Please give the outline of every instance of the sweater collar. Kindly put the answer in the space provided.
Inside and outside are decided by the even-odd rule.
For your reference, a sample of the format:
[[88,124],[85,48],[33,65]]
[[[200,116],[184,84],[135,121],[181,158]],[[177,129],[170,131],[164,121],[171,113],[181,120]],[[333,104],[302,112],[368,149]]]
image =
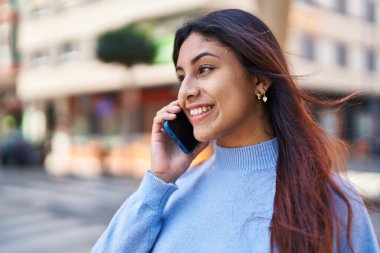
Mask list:
[[253,145],[235,148],[225,148],[215,144],[215,153],[216,161],[221,169],[226,170],[252,171],[275,170],[276,168],[278,156],[278,140],[279,139],[275,138],[268,141]]

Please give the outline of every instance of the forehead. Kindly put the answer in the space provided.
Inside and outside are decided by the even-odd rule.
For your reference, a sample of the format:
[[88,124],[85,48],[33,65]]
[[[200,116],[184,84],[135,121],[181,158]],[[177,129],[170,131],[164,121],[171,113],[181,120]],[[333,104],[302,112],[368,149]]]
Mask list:
[[223,46],[220,42],[215,39],[208,38],[198,33],[192,33],[183,43],[180,49],[178,59],[177,66],[188,62],[200,53],[204,52],[208,52],[216,54],[221,57],[230,51],[227,47]]

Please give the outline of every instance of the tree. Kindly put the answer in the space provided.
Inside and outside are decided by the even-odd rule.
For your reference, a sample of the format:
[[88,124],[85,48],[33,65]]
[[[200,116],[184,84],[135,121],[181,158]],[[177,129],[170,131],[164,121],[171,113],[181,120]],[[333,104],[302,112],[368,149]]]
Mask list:
[[98,39],[96,52],[97,56],[101,61],[107,62],[113,62],[120,63],[127,66],[131,66],[137,63],[151,63],[155,57],[156,49],[153,39],[151,37],[152,26],[148,24],[136,24],[138,23],[108,31],[100,35]]

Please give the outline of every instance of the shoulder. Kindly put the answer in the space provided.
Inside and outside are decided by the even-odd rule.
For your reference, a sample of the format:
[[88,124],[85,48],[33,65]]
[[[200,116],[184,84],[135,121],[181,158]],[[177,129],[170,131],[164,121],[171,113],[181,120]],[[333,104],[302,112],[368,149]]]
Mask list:
[[332,190],[334,195],[334,206],[339,214],[344,214],[342,217],[347,218],[348,213],[348,209],[347,204],[349,204],[351,208],[352,212],[354,218],[363,214],[367,214],[366,208],[362,198],[353,184],[349,182],[349,180],[344,177],[340,176],[341,175],[333,174],[333,179],[336,184],[341,192],[343,193],[344,197],[340,196],[337,191]]
[[[349,181],[342,177],[337,175],[333,176],[335,182],[343,193],[347,200],[351,208],[352,220],[350,228],[350,236],[353,248],[355,252],[379,252],[378,244],[377,242],[372,224],[365,205],[360,195],[353,185]],[[334,191],[334,197],[335,201],[334,205],[334,209],[339,219],[343,229],[343,233],[346,235],[346,230],[348,226],[348,218],[349,210],[346,202]],[[346,237],[341,235],[341,244],[344,250],[348,248],[348,242],[344,238]]]
[[352,227],[351,227],[353,231],[357,230],[359,227],[365,225],[370,222],[368,213],[365,205],[362,198],[355,187],[346,179],[338,175],[334,175],[334,179],[341,192],[343,193],[344,197],[340,196],[336,191],[333,191],[334,197],[335,202],[333,203],[333,207],[343,223],[347,225],[348,217],[351,210],[352,218]]
[[[359,202],[360,205],[364,205],[361,197],[357,190],[352,183],[350,183],[348,179],[337,174],[333,174],[333,179],[336,184],[339,188],[344,194],[347,197],[351,204],[353,204],[350,202]],[[336,196],[337,198],[337,194],[335,191],[334,193]]]

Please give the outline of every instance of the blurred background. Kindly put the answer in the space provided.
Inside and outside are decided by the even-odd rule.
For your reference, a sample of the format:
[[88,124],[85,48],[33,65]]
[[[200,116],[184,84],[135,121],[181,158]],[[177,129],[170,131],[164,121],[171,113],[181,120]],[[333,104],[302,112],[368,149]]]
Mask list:
[[[135,190],[143,174],[149,167],[150,152],[149,141],[152,120],[157,110],[176,98],[178,87],[171,56],[175,30],[185,21],[214,10],[225,8],[240,8],[259,16],[269,24],[283,46],[294,74],[306,75],[298,80],[301,88],[328,99],[336,99],[354,91],[361,91],[360,95],[339,110],[313,108],[315,116],[324,128],[331,134],[347,141],[352,147],[349,163],[349,176],[363,196],[380,204],[380,0],[183,0],[144,0],[0,0],[0,231],[0,252],[88,252],[122,201]],[[378,238],[380,229],[380,215],[371,212]],[[206,150],[195,162],[206,159],[212,151]]]

